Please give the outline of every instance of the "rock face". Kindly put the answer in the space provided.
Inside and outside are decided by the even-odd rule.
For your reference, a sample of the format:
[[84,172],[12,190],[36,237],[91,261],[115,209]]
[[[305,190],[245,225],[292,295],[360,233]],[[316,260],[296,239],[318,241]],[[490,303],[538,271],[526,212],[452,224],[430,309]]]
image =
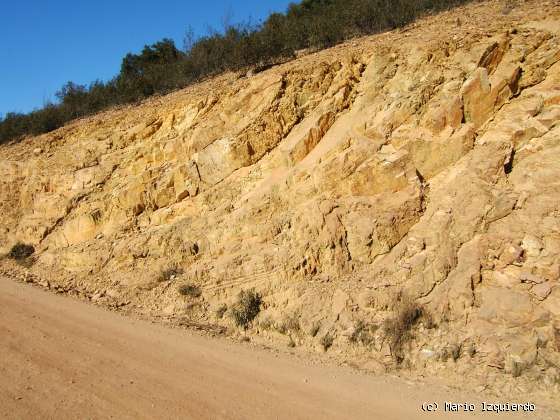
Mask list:
[[[301,58],[248,77],[228,74],[170,95],[75,122],[55,132],[0,148],[0,249],[6,253],[17,240],[33,244],[38,251],[31,272],[65,288],[85,290],[98,301],[114,299],[133,303],[137,310],[235,329],[227,310],[241,290],[253,289],[262,296],[261,310],[247,331],[256,338],[327,351],[377,370],[400,366],[443,376],[468,374],[475,381],[507,383],[513,389],[531,381],[531,388],[558,392],[560,361],[560,5],[554,1],[525,1],[503,16],[503,3],[490,1],[426,18],[403,30],[365,38]],[[184,283],[201,292],[186,297],[176,291]],[[161,274],[172,267],[178,274],[167,279]],[[390,326],[403,328],[395,340]],[[14,269],[4,261],[4,271]]]

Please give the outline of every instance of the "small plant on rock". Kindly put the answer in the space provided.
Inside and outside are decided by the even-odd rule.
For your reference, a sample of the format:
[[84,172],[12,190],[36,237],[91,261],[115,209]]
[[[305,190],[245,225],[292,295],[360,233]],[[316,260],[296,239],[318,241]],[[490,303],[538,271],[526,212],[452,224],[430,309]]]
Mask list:
[[294,348],[296,347],[296,343],[295,342],[291,336],[289,336],[288,347],[290,348]]
[[296,313],[283,317],[285,318],[282,321],[277,327],[277,331],[283,334],[291,334],[289,333],[300,334],[301,328],[299,317]]
[[216,309],[215,314],[218,319],[222,319],[227,310],[227,306],[226,304],[222,304]]
[[191,297],[196,298],[200,297],[202,293],[200,287],[197,286],[192,284],[183,284],[185,285],[181,285],[178,289],[178,292],[183,296],[187,296]]
[[180,268],[173,266],[166,269],[165,269],[161,272],[159,278],[157,279],[161,282],[168,282],[174,280],[180,276],[183,272]]
[[501,11],[503,15],[507,15],[513,11],[518,5],[518,1],[516,0],[506,0],[504,3],[504,4]]
[[365,323],[365,322],[361,320],[356,323],[353,332],[349,339],[353,343],[360,343],[365,346],[372,344],[374,340],[374,334],[378,328],[377,325],[369,324]]
[[400,293],[396,297],[393,305],[394,311],[394,316],[386,320],[384,325],[385,337],[389,342],[391,353],[397,363],[401,363],[404,359],[404,345],[412,339],[412,328],[422,316],[423,312],[421,307],[406,294]]
[[423,310],[422,317],[422,325],[427,329],[434,329],[438,327],[438,326],[434,319],[432,314],[428,312],[424,311]]
[[322,346],[324,351],[326,352],[332,345],[334,341],[334,337],[328,332],[322,337],[321,336],[320,342],[321,346]]
[[8,257],[17,261],[21,261],[26,259],[30,257],[35,251],[34,247],[31,245],[18,242],[17,244],[13,246],[8,254]]
[[461,357],[462,351],[462,345],[460,344],[454,343],[456,344],[451,345],[450,350],[451,357],[452,357],[454,361],[456,361]]
[[239,294],[237,300],[230,309],[230,313],[233,320],[237,326],[247,329],[249,325],[256,317],[259,313],[262,300],[261,296],[253,290],[247,290],[249,291],[242,290]]
[[261,317],[259,320],[258,325],[260,329],[269,331],[273,329],[274,329],[275,325],[273,319],[269,316],[264,316],[266,317]]
[[319,322],[314,322],[316,323],[313,323],[309,331],[310,336],[315,338],[319,331],[321,326]]
[[447,362],[450,358],[454,361],[456,361],[460,358],[462,350],[462,346],[459,344],[450,344],[441,350],[441,352],[440,357],[443,362]]

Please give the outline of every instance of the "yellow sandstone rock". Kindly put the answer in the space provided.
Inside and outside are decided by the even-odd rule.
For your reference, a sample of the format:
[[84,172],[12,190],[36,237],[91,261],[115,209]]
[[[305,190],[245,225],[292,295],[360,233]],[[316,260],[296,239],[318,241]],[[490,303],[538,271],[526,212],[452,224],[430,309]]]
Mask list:
[[[299,58],[249,77],[229,73],[160,98],[76,121],[52,133],[0,147],[0,252],[7,253],[18,240],[35,245],[35,263],[30,269],[39,277],[83,291],[102,291],[108,299],[130,302],[142,312],[187,318],[198,325],[220,324],[235,329],[227,311],[241,290],[256,289],[264,302],[248,333],[265,340],[285,343],[288,333],[298,345],[314,351],[324,342],[343,359],[381,371],[401,364],[413,370],[440,375],[460,375],[462,383],[485,381],[497,375],[502,382],[530,383],[535,392],[559,392],[550,382],[560,353],[560,57],[559,2],[527,0],[503,16],[501,1],[479,2],[418,21],[405,29],[368,37]],[[389,337],[391,321],[408,306],[418,317],[402,350]],[[181,284],[197,285],[201,296],[183,296],[176,291]],[[178,269],[171,282],[159,280],[164,269]],[[4,259],[2,270],[19,270]]]

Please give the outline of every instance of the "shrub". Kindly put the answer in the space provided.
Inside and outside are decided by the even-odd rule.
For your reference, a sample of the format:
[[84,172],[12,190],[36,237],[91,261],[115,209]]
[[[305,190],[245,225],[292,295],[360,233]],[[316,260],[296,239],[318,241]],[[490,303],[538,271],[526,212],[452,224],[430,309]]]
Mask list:
[[394,316],[386,320],[384,326],[385,336],[389,341],[390,350],[393,357],[397,363],[401,363],[404,359],[404,344],[408,342],[412,337],[412,328],[421,317],[423,312],[420,306],[406,294],[400,293],[396,296],[394,303]]
[[363,345],[367,346],[373,343],[374,339],[374,332],[378,329],[377,325],[367,324],[361,320],[356,323],[353,333],[350,337],[350,341],[353,343],[360,343]]
[[183,284],[185,285],[181,285],[178,289],[178,292],[183,296],[187,296],[191,297],[196,298],[200,297],[202,293],[200,288],[198,286],[191,284]]
[[258,324],[259,328],[263,329],[264,330],[272,330],[275,326],[273,319],[269,316],[265,316],[267,317],[261,317],[259,320]]
[[301,331],[301,327],[298,315],[295,313],[284,317],[281,323],[277,327],[277,331],[281,333],[281,334],[298,333]]
[[321,346],[322,346],[324,351],[328,351],[328,350],[332,345],[334,341],[334,337],[328,332],[322,337],[321,336],[320,342]]
[[445,362],[450,358],[454,359],[453,360],[453,361],[457,361],[460,357],[462,352],[462,346],[459,344],[455,343],[447,346],[441,350],[440,359]]
[[259,313],[262,300],[259,294],[252,290],[246,291],[244,290],[239,293],[237,300],[231,308],[230,312],[235,324],[239,327],[246,329]]
[[310,336],[315,338],[319,331],[321,326],[319,322],[314,322],[309,331]]
[[31,256],[35,251],[34,247],[31,245],[22,243],[18,243],[13,246],[8,254],[8,257],[15,260],[24,260]]
[[100,224],[100,223],[102,219],[102,214],[101,210],[97,209],[91,213],[91,217],[93,221],[96,225]]
[[222,319],[225,314],[227,310],[227,306],[226,304],[222,304],[217,308],[215,312],[216,316],[218,319]]
[[172,266],[165,269],[161,272],[158,278],[159,282],[165,282],[174,280],[182,274],[183,272],[180,268]]

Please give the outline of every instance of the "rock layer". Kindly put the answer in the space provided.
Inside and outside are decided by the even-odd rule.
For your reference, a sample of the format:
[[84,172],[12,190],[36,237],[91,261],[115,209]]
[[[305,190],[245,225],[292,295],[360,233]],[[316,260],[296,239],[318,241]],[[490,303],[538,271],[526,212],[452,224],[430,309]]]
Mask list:
[[[37,251],[31,273],[53,288],[77,290],[98,302],[181,319],[197,325],[234,327],[227,313],[240,290],[255,289],[262,297],[261,311],[247,332],[258,339],[327,351],[375,372],[397,367],[443,375],[467,375],[476,383],[508,385],[501,391],[525,390],[559,392],[560,364],[560,4],[555,1],[526,1],[507,11],[500,2],[490,0],[424,19],[402,30],[356,40],[246,77],[230,73],[172,94],[79,121],[47,135],[0,147],[0,249],[7,253],[18,240],[35,245]],[[397,341],[391,339],[391,324],[407,304],[417,313]],[[201,296],[183,296],[176,291],[181,284],[195,285]],[[3,271],[23,270],[4,260]],[[176,274],[162,281],[162,272],[172,268]]]

